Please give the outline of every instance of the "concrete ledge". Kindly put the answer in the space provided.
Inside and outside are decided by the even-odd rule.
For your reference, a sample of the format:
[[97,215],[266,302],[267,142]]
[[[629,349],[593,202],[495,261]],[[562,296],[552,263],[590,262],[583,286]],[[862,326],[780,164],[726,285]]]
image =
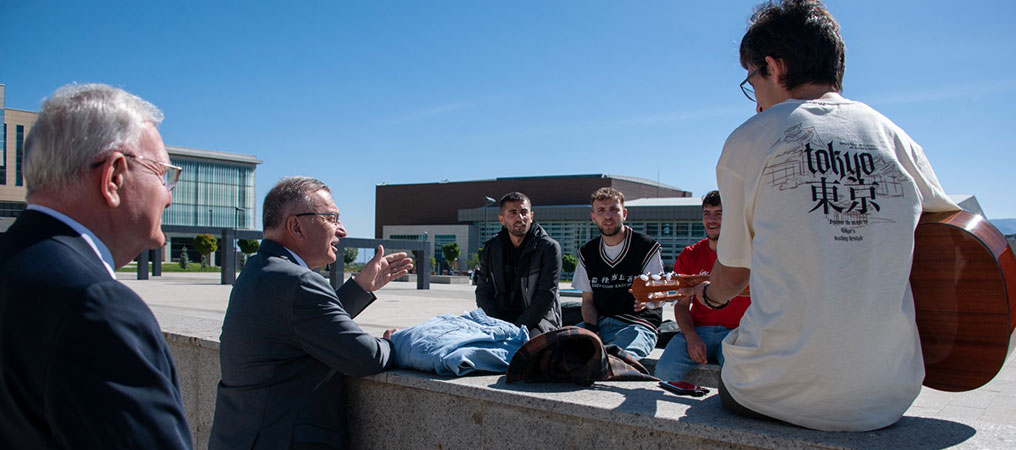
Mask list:
[[[443,284],[455,284],[468,285],[472,283],[468,276],[460,275],[430,275],[430,283]],[[417,274],[408,274],[393,281],[398,282],[411,282],[415,283],[417,279]]]
[[[715,391],[704,398],[679,397],[665,392],[650,382],[601,382],[587,388],[569,384],[547,383],[506,385],[502,375],[472,376],[452,379],[413,371],[397,370],[361,379],[351,379],[347,401],[354,433],[352,449],[385,448],[487,448],[491,449],[576,448],[876,448],[941,448],[963,443],[979,446],[970,440],[977,432],[967,425],[936,419],[906,417],[894,426],[870,433],[834,433],[813,431],[772,422],[763,422],[735,416],[724,410]],[[977,440],[982,446],[995,447],[1002,443],[1003,434],[989,436],[982,430]]]
[[430,277],[431,283],[442,284],[457,284],[468,285],[472,282],[468,276],[452,275],[433,275]]
[[[409,370],[395,370],[369,377],[348,380],[347,403],[353,435],[352,449],[413,448],[472,449],[597,448],[843,448],[940,448],[958,445],[986,448],[1009,447],[1016,443],[1016,427],[997,425],[974,428],[961,422],[919,417],[906,417],[892,427],[870,433],[831,433],[814,431],[771,422],[756,421],[732,415],[723,408],[715,390],[703,398],[680,397],[666,392],[651,382],[599,382],[589,388],[565,383],[505,384],[503,375],[485,375],[450,378]],[[187,323],[193,335],[166,331],[165,335],[176,362],[196,449],[206,449],[214,411],[216,385],[220,376],[217,338],[207,336],[219,327],[218,321],[189,318]],[[716,379],[716,366],[704,366],[695,370],[703,380]],[[704,381],[692,381],[697,384],[712,385]]]

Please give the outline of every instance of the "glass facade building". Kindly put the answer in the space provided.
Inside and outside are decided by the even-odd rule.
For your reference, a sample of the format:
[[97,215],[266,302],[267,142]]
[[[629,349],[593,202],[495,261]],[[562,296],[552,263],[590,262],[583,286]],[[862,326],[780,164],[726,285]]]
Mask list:
[[256,215],[255,170],[260,161],[251,156],[167,146],[171,162],[183,168],[179,181],[173,192],[173,204],[163,212],[163,222],[168,225],[212,226],[245,229],[254,229]]
[[[173,192],[173,202],[163,213],[163,225],[172,225],[246,229],[255,229],[257,213],[256,188],[256,167],[263,162],[251,155],[247,155],[166,145],[166,148],[172,164],[183,167],[180,178]],[[191,262],[198,262],[200,257],[192,244],[195,233],[167,233],[168,247],[162,256],[165,261],[177,261],[185,245]],[[218,264],[219,252],[215,256],[215,263]]]

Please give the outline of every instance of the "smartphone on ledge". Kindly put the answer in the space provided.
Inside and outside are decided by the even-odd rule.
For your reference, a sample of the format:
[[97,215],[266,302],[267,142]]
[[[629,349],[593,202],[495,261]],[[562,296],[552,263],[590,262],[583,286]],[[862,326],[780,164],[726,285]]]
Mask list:
[[660,381],[659,383],[660,387],[677,395],[681,395],[697,397],[703,396],[709,392],[709,389],[686,382],[682,381]]

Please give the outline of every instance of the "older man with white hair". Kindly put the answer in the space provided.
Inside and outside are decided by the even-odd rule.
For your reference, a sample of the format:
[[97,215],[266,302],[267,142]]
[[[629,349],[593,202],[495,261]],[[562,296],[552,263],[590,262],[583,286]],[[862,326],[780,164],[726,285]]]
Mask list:
[[172,201],[171,191],[182,169],[171,165],[157,127],[164,116],[154,105],[123,90],[100,84],[63,86],[45,101],[39,117],[27,139],[24,169],[29,207],[0,239],[0,448],[141,448],[190,449],[192,442],[172,358],[153,313],[134,292],[116,280],[114,268],[123,266],[142,251],[163,246],[166,240],[161,230],[161,213]]

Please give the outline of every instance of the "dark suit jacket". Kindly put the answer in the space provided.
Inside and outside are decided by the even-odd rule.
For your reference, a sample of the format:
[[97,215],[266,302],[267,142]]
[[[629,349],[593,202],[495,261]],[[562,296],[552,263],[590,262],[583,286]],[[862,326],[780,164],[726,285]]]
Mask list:
[[220,339],[221,380],[219,384],[214,421],[209,446],[211,450],[236,449],[283,449],[311,445],[344,449],[348,441],[343,400],[343,375],[364,376],[380,372],[393,364],[394,355],[390,341],[373,337],[360,329],[352,319],[376,298],[351,280],[335,291],[323,276],[298,264],[287,250],[278,243],[265,239],[257,254],[247,262],[231,293]]
[[172,359],[154,315],[135,293],[111,277],[91,247],[68,226],[46,214],[30,210],[24,212],[0,239],[0,448],[16,449],[55,448],[133,449],[142,448],[188,449],[193,447]]

